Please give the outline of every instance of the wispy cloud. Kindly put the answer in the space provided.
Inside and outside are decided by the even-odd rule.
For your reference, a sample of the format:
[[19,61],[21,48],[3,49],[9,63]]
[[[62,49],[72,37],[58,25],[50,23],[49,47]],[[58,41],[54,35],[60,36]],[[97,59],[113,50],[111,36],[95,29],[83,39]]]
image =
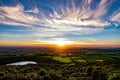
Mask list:
[[27,10],[23,12],[26,12],[31,13],[35,13],[35,14],[39,13],[39,12],[38,8],[34,8],[33,10]]
[[93,17],[97,19],[103,17],[106,13],[109,7],[108,4],[109,6],[108,0],[101,0],[100,2],[94,11],[93,15],[94,13]]
[[[0,19],[0,23],[9,25],[13,25],[20,26],[18,25],[22,26],[25,26],[30,27],[34,24],[40,20],[36,18],[35,17],[35,16],[27,14],[28,13],[24,13],[27,11],[24,11],[24,7],[22,5],[18,5],[14,7],[10,6],[12,7],[6,6],[0,7],[0,15],[1,13]],[[36,14],[36,11],[34,10],[29,11],[27,12],[35,12]]]
[[[92,9],[91,6],[93,2],[93,0],[81,0],[80,4],[79,5],[81,6],[77,6],[74,0],[71,0],[66,3],[66,6],[62,6],[61,4],[55,7],[50,7],[52,11],[47,13],[43,12],[40,8],[35,7],[34,9],[29,10],[25,10],[23,5],[22,4],[18,4],[15,6],[0,6],[0,23],[3,24],[17,26],[22,26],[31,28],[31,32],[34,34],[31,36],[34,36],[38,38],[51,37],[58,37],[58,38],[67,34],[81,35],[86,34],[92,34],[103,31],[105,27],[111,26],[111,22],[117,22],[116,25],[120,25],[120,9],[119,9],[116,11],[110,16],[109,15],[110,20],[108,23],[107,18],[105,19],[101,18],[105,16],[110,6],[111,4],[112,6],[112,1],[106,0],[99,0],[101,1],[97,4],[96,8]],[[91,40],[94,41],[96,40]]]
[[113,13],[110,17],[111,20],[119,23],[120,26],[120,7],[118,10]]

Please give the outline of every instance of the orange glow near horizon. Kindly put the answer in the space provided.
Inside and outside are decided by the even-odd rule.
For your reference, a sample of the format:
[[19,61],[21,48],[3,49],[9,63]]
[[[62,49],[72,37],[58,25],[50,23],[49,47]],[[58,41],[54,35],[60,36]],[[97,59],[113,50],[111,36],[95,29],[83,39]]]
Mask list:
[[98,46],[103,47],[120,47],[120,43],[118,42],[74,42],[64,41],[60,41],[46,42],[26,42],[12,41],[0,41],[0,46],[44,46],[53,47],[51,46],[56,47],[54,46],[58,47],[56,46],[61,47],[73,46],[77,46],[80,47],[78,46],[83,47],[94,47]]

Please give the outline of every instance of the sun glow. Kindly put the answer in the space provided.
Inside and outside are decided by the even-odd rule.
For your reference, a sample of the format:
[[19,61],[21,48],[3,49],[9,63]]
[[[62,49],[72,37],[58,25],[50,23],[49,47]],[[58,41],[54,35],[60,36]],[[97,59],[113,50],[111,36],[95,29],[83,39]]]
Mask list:
[[55,43],[59,46],[64,46],[66,43],[62,41],[58,41]]
[[59,46],[63,46],[74,43],[70,41],[64,41],[60,40],[62,41],[54,41],[53,43]]

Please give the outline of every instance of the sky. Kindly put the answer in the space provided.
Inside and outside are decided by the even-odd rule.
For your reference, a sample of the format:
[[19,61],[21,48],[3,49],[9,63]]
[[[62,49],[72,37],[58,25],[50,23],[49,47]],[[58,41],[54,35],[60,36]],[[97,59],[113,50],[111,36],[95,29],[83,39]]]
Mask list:
[[119,38],[120,32],[120,1],[118,0],[0,0],[0,46],[6,46],[11,45],[9,46],[22,45],[26,45],[30,46],[34,45],[61,44],[74,44],[83,46],[85,45],[94,46],[98,45],[99,46],[119,46],[120,48],[120,36]]

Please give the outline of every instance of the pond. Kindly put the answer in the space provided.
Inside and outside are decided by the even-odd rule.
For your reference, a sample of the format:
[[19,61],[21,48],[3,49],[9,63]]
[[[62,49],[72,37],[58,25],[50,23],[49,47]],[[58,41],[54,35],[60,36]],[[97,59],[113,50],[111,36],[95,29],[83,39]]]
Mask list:
[[32,61],[19,61],[21,62],[17,62],[6,64],[7,66],[12,65],[21,65],[34,64],[38,64],[36,62]]

